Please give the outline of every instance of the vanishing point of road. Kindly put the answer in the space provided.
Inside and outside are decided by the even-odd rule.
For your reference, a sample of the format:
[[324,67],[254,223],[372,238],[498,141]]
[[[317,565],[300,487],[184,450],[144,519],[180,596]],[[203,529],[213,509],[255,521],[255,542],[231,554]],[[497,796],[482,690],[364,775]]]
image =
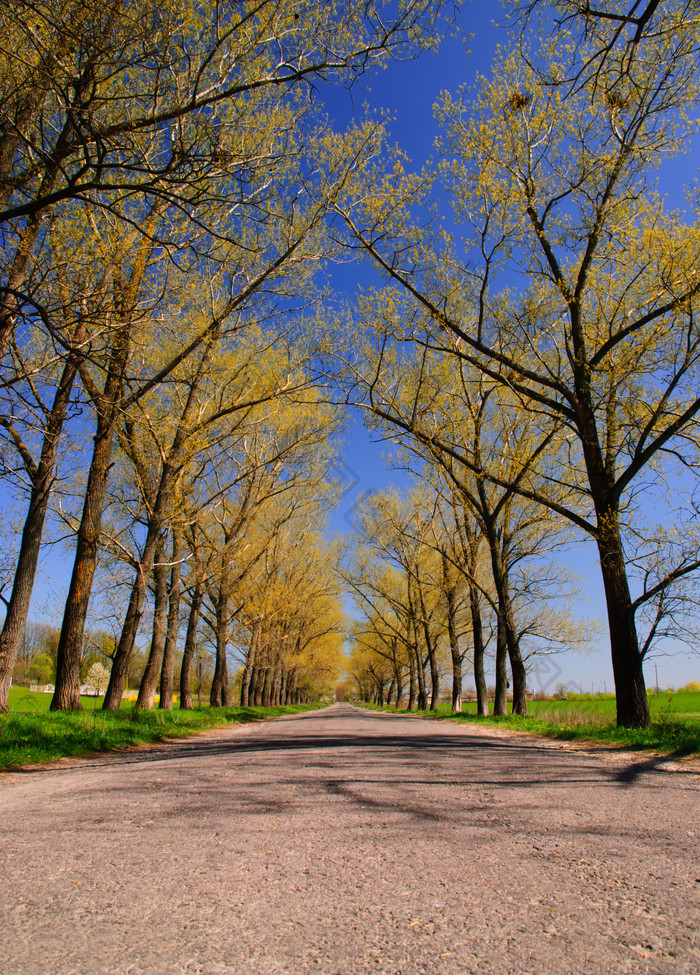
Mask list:
[[71,761],[0,777],[2,971],[14,975],[384,975],[560,975],[663,975],[696,975],[700,970],[700,776],[697,768],[624,752],[586,751],[492,729],[362,711],[344,704],[244,728],[224,729],[160,747]]

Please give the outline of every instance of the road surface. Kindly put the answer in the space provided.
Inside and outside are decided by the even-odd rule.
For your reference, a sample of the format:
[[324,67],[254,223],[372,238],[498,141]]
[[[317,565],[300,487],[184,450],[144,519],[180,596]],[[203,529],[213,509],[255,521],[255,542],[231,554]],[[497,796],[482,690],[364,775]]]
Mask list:
[[666,761],[618,752],[594,753],[498,731],[336,707],[253,726],[221,730],[148,750],[87,759],[0,777],[0,905],[3,939],[1,971],[14,975],[388,975],[549,975],[553,973],[696,975],[700,970],[700,778],[696,769],[670,771]]

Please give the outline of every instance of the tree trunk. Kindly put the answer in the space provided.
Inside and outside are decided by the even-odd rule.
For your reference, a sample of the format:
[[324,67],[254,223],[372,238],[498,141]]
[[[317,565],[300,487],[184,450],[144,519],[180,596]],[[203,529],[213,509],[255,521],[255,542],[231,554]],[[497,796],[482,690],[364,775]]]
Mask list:
[[456,618],[457,613],[456,602],[456,589],[450,578],[450,570],[448,560],[444,551],[442,557],[443,579],[447,608],[448,633],[450,645],[452,665],[452,699],[451,703],[452,711],[458,713],[462,713],[462,657],[459,649]]
[[632,606],[623,547],[615,515],[610,516],[606,526],[599,531],[598,545],[601,569],[605,591],[611,646],[611,652],[616,693],[617,726],[644,728],[649,726],[651,722],[643,668],[643,658],[639,651],[638,639]]
[[196,644],[196,637],[204,592],[204,579],[196,568],[195,588],[193,592],[183,653],[183,657],[180,675],[180,709],[189,709],[193,708],[191,685],[191,676]]
[[257,684],[257,662],[253,661],[250,670],[248,689],[248,707],[255,706],[255,696]]
[[270,701],[270,667],[264,667],[264,678],[261,697],[262,697],[262,707],[269,707],[271,702]]
[[180,620],[181,572],[182,537],[180,532],[176,527],[173,531],[172,565],[169,592],[169,604],[166,637],[161,671],[159,708],[173,710],[173,675],[175,655]]
[[243,671],[241,678],[240,699],[240,707],[248,707],[249,675],[249,670],[245,665]]
[[[198,393],[222,325],[220,323],[216,331],[212,333],[202,354],[196,373],[189,386],[186,401],[178,422],[167,459],[163,463],[157,491],[148,525],[148,530],[138,573],[134,584],[118,648],[115,654],[109,685],[103,706],[106,711],[118,708],[124,688],[129,659],[132,653],[141,618],[143,602],[151,573],[155,549],[164,524],[182,463],[182,451],[189,435],[189,424],[197,409],[199,401]],[[163,203],[158,203],[154,208],[154,214]]]
[[439,672],[437,664],[437,659],[435,642],[427,615],[422,585],[418,579],[417,584],[421,613],[422,623],[431,678],[431,689],[430,710],[437,710],[439,699]]
[[79,684],[80,680],[80,667],[86,619],[96,567],[107,482],[111,465],[116,425],[120,415],[119,404],[130,347],[129,326],[118,328],[111,354],[103,395],[96,406],[98,418],[92,457],[77,540],[73,569],[63,619],[57,654],[56,688],[51,704],[51,710],[72,710],[80,708]]
[[481,537],[469,527],[465,514],[464,523],[464,528],[466,536],[467,560],[467,580],[472,627],[473,649],[473,666],[475,686],[477,698],[477,715],[482,716],[488,716],[488,697],[485,673],[484,660],[485,651],[481,607],[481,594],[476,583],[478,564],[478,556],[481,543]]
[[274,707],[278,706],[282,703],[281,696],[281,690],[282,678],[281,669],[278,665],[274,672],[273,679],[273,688],[272,703]]
[[415,656],[415,667],[418,693],[417,694],[417,710],[427,710],[427,697],[425,685],[425,674],[423,656],[421,651],[418,630],[418,625],[411,590],[410,580],[409,578],[408,592],[409,612],[410,614],[409,623],[413,638],[413,646],[409,648],[409,653],[414,652]]
[[578,403],[577,423],[585,461],[591,495],[595,507],[597,526],[596,538],[605,593],[616,695],[617,725],[644,728],[651,724],[643,670],[643,658],[640,651],[627,574],[627,568],[619,524],[619,498],[613,461],[604,457],[598,433],[588,365],[586,361],[578,307],[576,317],[572,319],[572,332],[577,358],[574,368],[574,377]]
[[504,626],[499,614],[497,621],[495,680],[495,692],[493,714],[498,716],[507,714],[507,647]]
[[489,518],[485,525],[487,542],[489,546],[494,583],[498,600],[498,615],[503,627],[503,633],[510,662],[513,685],[512,713],[527,715],[526,673],[522,659],[509,589],[506,565],[496,527]]
[[409,646],[408,653],[409,675],[409,698],[407,708],[408,711],[414,711],[416,708],[416,664],[414,656],[410,647]]
[[103,710],[118,710],[123,694],[130,660],[143,613],[143,605],[153,567],[153,562],[161,531],[161,519],[153,517],[150,522],[141,560],[137,568],[125,617],[118,645],[114,655],[110,680],[103,704]]
[[484,663],[485,648],[483,638],[483,629],[480,599],[477,587],[469,582],[470,611],[472,624],[473,654],[473,667],[477,701],[477,715],[482,716],[488,716],[488,699]]
[[253,677],[253,704],[256,708],[262,706],[262,684],[264,672],[262,668],[257,664],[255,665]]
[[216,657],[214,675],[210,696],[210,707],[221,707],[227,704],[228,683],[227,660],[227,654],[229,623],[229,609],[228,594],[226,590],[226,582],[223,571],[216,606]]
[[397,641],[394,637],[393,644],[393,652],[395,699],[395,706],[400,709],[403,693],[403,682],[402,669],[396,657],[397,651]]
[[[120,419],[126,368],[130,357],[132,337],[132,315],[155,241],[153,233],[159,214],[167,207],[165,201],[157,199],[145,224],[145,231],[126,284],[122,281],[116,290],[115,319],[114,338],[110,350],[104,389],[95,404],[98,419],[91,464],[77,541],[74,566],[65,609],[57,657],[56,690],[51,705],[52,710],[73,709],[79,706],[79,674],[86,617],[95,573],[108,475],[110,469],[117,423]],[[121,682],[118,698],[115,705],[116,689],[112,690],[110,700],[114,709],[118,708],[126,681],[129,660],[128,655],[120,672]],[[107,707],[114,670],[113,664],[110,683],[103,707]]]
[[286,702],[287,688],[287,670],[282,670],[280,677],[278,703],[283,706]]
[[148,660],[139,691],[136,708],[149,710],[153,708],[155,692],[161,670],[165,644],[168,601],[167,585],[168,581],[168,567],[165,563],[165,539],[160,539],[155,555],[156,563],[153,574],[155,584],[152,641]]
[[253,679],[261,640],[262,628],[262,620],[257,620],[253,625],[251,631],[251,637],[248,651],[245,662],[241,685],[241,706],[249,706],[253,691]]

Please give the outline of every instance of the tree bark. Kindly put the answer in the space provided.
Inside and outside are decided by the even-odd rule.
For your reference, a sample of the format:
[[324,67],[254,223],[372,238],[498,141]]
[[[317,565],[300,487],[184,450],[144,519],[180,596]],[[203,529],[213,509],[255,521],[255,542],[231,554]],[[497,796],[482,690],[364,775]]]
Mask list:
[[180,675],[180,709],[192,709],[193,705],[191,685],[191,677],[196,645],[196,638],[204,592],[204,578],[196,567],[195,586],[192,595]]
[[408,711],[412,711],[416,710],[416,661],[410,645],[408,648],[409,682],[409,698],[407,708]]
[[262,703],[262,707],[269,707],[271,703],[270,690],[271,690],[270,675],[271,667],[264,667],[264,678],[261,695]]
[[252,625],[251,632],[250,641],[244,664],[241,682],[241,693],[240,700],[241,706],[246,707],[249,705],[249,697],[251,693],[253,671],[255,664],[258,644],[260,639],[261,622],[257,621]]
[[502,541],[491,517],[484,519],[486,540],[489,547],[494,583],[498,600],[498,615],[503,627],[503,633],[510,662],[513,685],[512,713],[527,715],[526,673],[520,650],[512,603],[509,590],[507,565],[502,550]]
[[258,645],[259,646],[262,623],[258,620],[253,625],[251,629],[251,636],[248,651],[246,655],[241,682],[241,696],[240,700],[241,706],[245,707],[249,706],[249,699],[251,694],[252,686],[253,671],[255,667]]
[[182,535],[179,529],[173,528],[172,564],[168,597],[169,604],[165,644],[161,672],[159,709],[173,710],[173,677],[175,654],[180,621],[181,575]]
[[158,543],[155,555],[156,564],[153,573],[155,585],[152,638],[149,656],[140,687],[136,705],[137,709],[153,710],[156,686],[161,672],[166,636],[168,597],[167,587],[168,579],[168,567],[165,561],[165,541],[162,537]]
[[290,672],[288,679],[287,692],[287,699],[286,703],[290,704],[294,704],[298,703],[297,696],[297,675],[295,670]]
[[107,482],[111,465],[116,427],[120,414],[119,405],[130,348],[130,328],[125,325],[118,329],[112,349],[103,393],[97,406],[97,426],[80,525],[78,530],[74,564],[64,612],[57,654],[56,688],[51,704],[51,711],[80,709],[80,667],[86,619],[96,567]]
[[470,582],[469,588],[473,646],[473,665],[475,685],[477,697],[477,715],[482,716],[488,716],[488,699],[484,663],[484,655],[485,651],[483,637],[483,629],[481,612],[480,595],[476,586]]
[[143,551],[135,576],[119,642],[114,655],[110,680],[103,704],[103,710],[118,710],[123,694],[130,660],[143,613],[143,605],[153,567],[154,559],[162,531],[162,511],[160,501],[157,499],[149,525]]
[[216,603],[216,657],[214,675],[210,696],[210,707],[224,707],[228,702],[227,698],[228,688],[227,654],[229,623],[229,605],[228,594],[226,590],[226,580],[222,577]]
[[423,589],[420,579],[417,577],[416,581],[418,592],[422,623],[428,659],[431,678],[431,689],[430,710],[437,710],[439,699],[439,670],[437,664],[437,657],[435,641],[430,628],[430,622],[427,615]]
[[462,657],[460,652],[457,631],[457,619],[456,588],[450,577],[450,568],[446,553],[442,552],[443,583],[447,606],[447,622],[452,664],[452,699],[451,703],[452,711],[458,713],[462,713]]
[[395,704],[396,708],[400,708],[403,694],[403,681],[402,668],[397,658],[398,641],[395,636],[392,641],[393,660],[394,670]]
[[475,686],[477,698],[477,716],[488,716],[488,697],[484,663],[485,649],[483,635],[483,625],[481,609],[481,594],[476,584],[478,564],[479,549],[481,544],[481,539],[477,532],[472,531],[465,514],[463,526],[465,531],[467,556],[467,582],[469,593],[469,602],[472,627],[473,653],[473,666]]
[[497,620],[495,676],[495,690],[493,714],[499,716],[507,714],[507,645],[504,626],[499,614]]
[[409,653],[413,652],[415,655],[415,668],[417,684],[417,710],[427,710],[427,697],[425,685],[425,674],[423,657],[420,647],[420,643],[418,629],[418,624],[412,592],[411,580],[409,576],[408,591],[409,615],[409,624],[413,639],[412,646],[409,646]]
[[645,728],[649,726],[651,721],[643,669],[643,658],[639,650],[638,637],[630,593],[623,547],[615,512],[610,514],[599,531],[598,546],[602,576],[605,590],[613,669],[616,692],[616,714],[618,726]]

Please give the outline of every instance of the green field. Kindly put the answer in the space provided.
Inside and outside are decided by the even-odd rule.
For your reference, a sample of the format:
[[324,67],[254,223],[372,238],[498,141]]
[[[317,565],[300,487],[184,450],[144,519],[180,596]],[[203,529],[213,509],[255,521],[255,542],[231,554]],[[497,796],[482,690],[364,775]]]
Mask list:
[[[540,701],[532,700],[528,702],[528,713],[533,716],[556,722],[560,719],[570,722],[603,725],[613,723],[615,718],[615,697],[611,695],[570,695],[566,700],[550,699]],[[675,719],[695,718],[700,721],[700,692],[676,691],[678,692],[661,692],[658,697],[654,694],[649,695],[649,705],[653,721]],[[476,715],[476,703],[463,704],[463,713]]]
[[509,715],[501,717],[480,718],[476,716],[476,703],[465,703],[462,715],[453,714],[447,704],[441,704],[437,712],[415,712],[418,716],[442,718],[455,721],[466,721],[502,726],[564,740],[585,740],[603,742],[622,747],[648,749],[664,754],[689,755],[700,753],[700,692],[677,691],[648,696],[653,725],[648,729],[616,728],[615,723],[615,698],[611,695],[573,695],[564,700],[551,699],[528,702],[528,716]]
[[101,708],[102,698],[82,698],[83,711],[77,712],[48,712],[52,695],[32,693],[23,687],[10,690],[10,715],[0,715],[0,771],[46,762],[63,757],[84,755],[92,752],[126,748],[196,734],[211,727],[264,720],[270,717],[310,710],[319,705],[299,705],[268,708],[257,707],[239,708],[235,707],[181,711],[177,707],[172,711],[135,711],[131,702],[125,702],[119,712],[103,712]]
[[[53,694],[49,693],[40,693],[32,692],[24,687],[12,687],[9,693],[9,708],[11,714],[20,713],[30,713],[35,714],[48,713]],[[101,708],[103,697],[81,696],[81,702],[82,708],[90,711]],[[123,701],[122,707],[133,706],[133,702]]]

